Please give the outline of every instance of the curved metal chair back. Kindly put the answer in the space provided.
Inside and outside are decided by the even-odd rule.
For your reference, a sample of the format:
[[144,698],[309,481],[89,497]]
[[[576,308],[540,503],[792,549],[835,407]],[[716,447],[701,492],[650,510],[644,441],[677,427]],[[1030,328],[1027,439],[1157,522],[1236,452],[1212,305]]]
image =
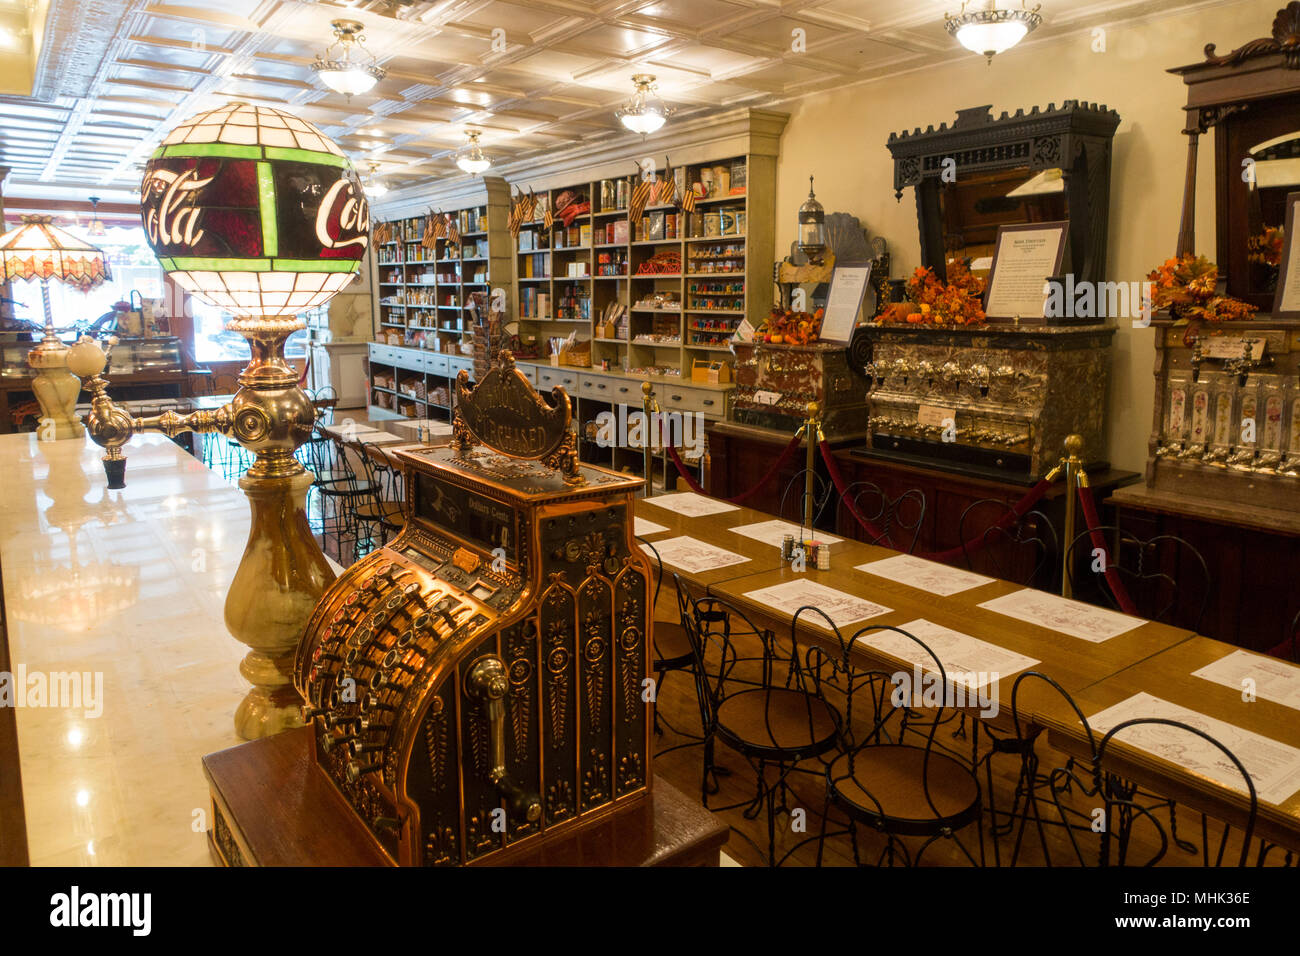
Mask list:
[[750,691],[763,691],[762,721],[770,734],[773,714],[772,701],[775,692],[794,690],[805,694],[805,711],[809,736],[814,734],[814,712],[810,701],[817,693],[807,680],[796,643],[788,648],[782,646],[771,629],[758,627],[740,607],[724,599],[707,596],[697,598],[686,594],[691,612],[682,619],[696,655],[697,672],[703,680],[701,700],[708,717],[705,729],[716,730],[718,709],[730,696]]
[[1298,613],[1284,632],[1282,641],[1265,652],[1270,655],[1300,664],[1300,613]]
[[1047,588],[1051,586],[1060,552],[1060,543],[1056,530],[1045,513],[1036,509],[1017,516],[1012,506],[1002,499],[985,498],[974,501],[963,510],[958,523],[958,532],[966,566],[969,570],[1032,587]]
[[[1022,759],[1022,772],[1018,785],[1024,788],[1026,805],[1010,858],[1012,867],[1019,860],[1028,824],[1032,818],[1038,836],[1045,866],[1053,864],[1046,826],[1061,827],[1073,851],[1072,865],[1084,866],[1097,857],[1095,848],[1081,845],[1080,835],[1094,836],[1092,818],[1080,816],[1078,809],[1063,803],[1063,796],[1076,793],[1094,797],[1101,791],[1101,783],[1096,771],[1097,739],[1086,717],[1072,697],[1055,679],[1038,671],[1029,670],[1018,674],[1012,686],[1011,711],[1017,751]],[[1024,717],[1021,708],[1022,687],[1032,681],[1042,682],[1063,699],[1082,726],[1088,742],[1088,759],[1082,775],[1073,760],[1052,769],[1045,776],[1041,775],[1034,744],[1040,730]],[[1055,819],[1044,820],[1040,798],[1049,799],[1055,811]]]
[[[914,551],[926,514],[926,497],[920,489],[910,489],[892,498],[873,482],[863,480],[854,482],[846,487],[839,503],[847,508],[846,501],[851,502],[859,514],[874,525],[880,533],[879,537],[872,539],[870,543],[907,553]],[[852,527],[860,527],[851,514],[845,519]]]
[[1144,540],[1116,526],[1104,526],[1098,529],[1106,541],[1107,555],[1098,554],[1087,529],[1077,535],[1068,547],[1064,564],[1076,598],[1120,610],[1121,606],[1105,573],[1105,562],[1109,561],[1140,614],[1152,620],[1174,623],[1194,631],[1199,630],[1213,584],[1207,563],[1198,549],[1180,536],[1163,534]]
[[[826,509],[833,497],[834,487],[828,480],[814,470],[803,468],[794,474],[783,489],[779,505],[778,516],[782,519],[796,523],[803,527],[806,504],[811,496],[813,524],[814,528],[818,525]],[[813,528],[804,528],[809,537],[813,536]]]
[[[1127,729],[1146,726],[1162,726],[1176,729],[1198,737],[1215,747],[1226,759],[1224,770],[1229,776],[1234,769],[1244,782],[1248,798],[1248,807],[1242,834],[1240,854],[1234,866],[1246,866],[1258,815],[1258,796],[1253,780],[1237,756],[1222,743],[1206,732],[1183,722],[1164,718],[1151,717],[1127,720],[1110,729],[1099,742],[1094,759],[1094,773],[1103,781],[1102,792],[1105,803],[1106,820],[1101,837],[1101,866],[1112,865],[1111,853],[1115,855],[1114,864],[1122,866],[1130,865],[1127,854],[1134,821],[1140,817],[1153,825],[1160,837],[1160,847],[1141,865],[1152,866],[1165,856],[1170,839],[1150,807],[1142,806],[1134,800],[1136,788],[1114,773],[1104,773],[1107,752],[1114,746],[1116,735]],[[1226,824],[1216,853],[1211,854],[1208,827],[1202,819],[1203,865],[1219,866],[1223,864],[1231,827]],[[1176,759],[1177,754],[1172,752],[1166,759]]]
[[[827,766],[827,792],[849,812],[851,820],[865,813],[886,837],[891,854],[899,836],[927,834],[929,838],[916,855],[916,862],[930,843],[962,826],[979,825],[980,791],[975,769],[945,753],[935,737],[957,709],[956,690],[936,652],[924,641],[902,628],[888,625],[868,625],[857,630],[847,642],[840,638],[844,656],[841,665],[850,676],[842,733],[843,756]],[[882,761],[912,760],[920,749],[918,800],[905,809],[901,805],[909,799],[883,790],[871,771]],[[892,635],[892,646],[881,652],[913,664],[908,669],[891,671],[881,666],[857,667],[851,659],[854,646],[867,635]],[[947,788],[955,764],[968,776],[974,803],[942,808],[939,801],[950,803]],[[936,707],[926,685],[935,680],[941,691]],[[903,743],[905,732],[918,734],[919,744]],[[859,763],[870,750],[872,762],[859,774]],[[946,778],[942,784],[931,775],[941,765]],[[973,864],[977,860],[959,840],[956,844]],[[818,608],[807,607],[796,613],[806,611],[826,617]],[[980,835],[980,861],[984,858],[982,831]],[[860,700],[868,694],[869,708]],[[919,673],[922,686],[915,685]]]

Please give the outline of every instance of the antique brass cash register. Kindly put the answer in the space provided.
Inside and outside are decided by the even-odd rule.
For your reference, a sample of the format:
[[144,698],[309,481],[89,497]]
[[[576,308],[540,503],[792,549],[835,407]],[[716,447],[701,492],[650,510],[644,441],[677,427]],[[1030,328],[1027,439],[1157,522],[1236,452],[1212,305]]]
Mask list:
[[649,751],[650,565],[633,540],[633,497],[641,481],[578,462],[570,425],[570,399],[559,386],[544,400],[505,354],[472,390],[461,372],[452,447],[399,451],[407,491],[406,528],[394,541],[357,562],[323,594],[297,653],[295,677],[314,734],[314,761],[392,862],[402,865],[450,865],[504,861],[637,804],[650,792]]

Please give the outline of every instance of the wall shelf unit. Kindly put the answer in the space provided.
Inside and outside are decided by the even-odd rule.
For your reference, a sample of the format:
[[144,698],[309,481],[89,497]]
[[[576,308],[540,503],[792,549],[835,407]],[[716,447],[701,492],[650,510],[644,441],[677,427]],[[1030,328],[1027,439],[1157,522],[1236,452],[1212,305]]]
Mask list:
[[[704,192],[693,212],[683,212],[674,204],[648,205],[638,223],[628,222],[628,203],[637,179],[634,175],[593,180],[541,191],[535,220],[522,225],[515,251],[519,332],[522,346],[519,361],[549,363],[549,338],[568,335],[576,326],[579,341],[591,341],[592,369],[690,381],[695,362],[716,362],[730,354],[726,343],[744,316],[759,325],[772,300],[775,158],[765,154],[745,154],[703,160],[673,168],[678,195],[700,183]],[[598,321],[612,301],[629,309],[628,329],[612,335]],[[550,231],[543,226],[547,208],[558,209]],[[563,219],[566,199],[576,205],[579,213]],[[667,171],[660,167],[654,176],[664,180]]]

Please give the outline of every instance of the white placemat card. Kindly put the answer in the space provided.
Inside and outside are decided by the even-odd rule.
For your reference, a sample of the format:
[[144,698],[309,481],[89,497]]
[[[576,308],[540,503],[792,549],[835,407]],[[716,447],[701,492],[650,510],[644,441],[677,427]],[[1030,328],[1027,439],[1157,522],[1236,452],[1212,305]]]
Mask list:
[[982,603],[977,606],[1026,622],[1034,624],[1093,643],[1101,643],[1142,625],[1144,620],[1077,601],[1031,589],[1022,589]]
[[939,596],[948,596],[993,582],[995,579],[910,555],[901,554],[896,556],[856,566],[856,570],[882,577]]
[[[800,578],[746,593],[747,598],[793,617],[800,607],[813,606],[824,612],[836,626],[842,629],[854,624],[891,612],[892,609],[804,578]],[[806,612],[799,617],[825,630],[831,630],[821,615]]]
[[683,492],[644,498],[645,502],[688,517],[697,517],[723,513],[738,510],[737,506],[715,499],[689,492]]
[[691,573],[698,573],[750,561],[745,556],[733,553],[688,536],[680,536],[654,542],[654,552],[645,544],[639,545],[652,559],[656,550],[663,563]]

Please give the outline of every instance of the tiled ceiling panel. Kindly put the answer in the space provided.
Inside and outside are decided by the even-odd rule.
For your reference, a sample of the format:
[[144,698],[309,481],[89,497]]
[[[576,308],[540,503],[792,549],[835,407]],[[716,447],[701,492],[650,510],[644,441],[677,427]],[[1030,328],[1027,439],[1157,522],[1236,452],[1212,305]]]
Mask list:
[[[397,0],[52,0],[33,97],[0,96],[0,163],[14,167],[4,188],[20,194],[25,184],[62,185],[73,193],[126,197],[139,182],[139,168],[169,129],[187,116],[234,98],[279,106],[320,125],[363,167],[374,160],[391,184],[418,190],[460,175],[451,161],[469,128],[481,130],[483,146],[493,159],[521,161],[567,143],[625,135],[612,113],[630,95],[632,73],[651,72],[678,117],[698,116],[740,105],[776,106],[795,97],[967,54],[943,31],[943,13],[960,8],[959,0]],[[371,91],[348,98],[322,87],[309,66],[331,41],[330,20],[355,18],[364,24],[368,48],[390,74]],[[1193,0],[1043,0],[1044,24],[1027,42],[1081,28],[1100,15],[1110,22],[1196,5]]]

